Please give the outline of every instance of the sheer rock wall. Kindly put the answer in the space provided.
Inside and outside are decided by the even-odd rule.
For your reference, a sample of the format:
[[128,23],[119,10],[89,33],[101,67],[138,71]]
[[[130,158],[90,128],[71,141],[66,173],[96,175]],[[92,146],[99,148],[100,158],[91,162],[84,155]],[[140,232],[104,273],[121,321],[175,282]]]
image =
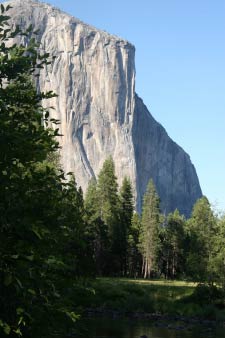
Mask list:
[[202,195],[197,175],[188,155],[174,142],[170,139],[163,127],[155,121],[141,100],[135,93],[135,47],[128,42],[99,30],[83,23],[79,20],[47,4],[30,0],[14,0],[9,3],[14,7],[9,11],[13,22],[25,28],[32,24],[35,30],[40,29],[37,37],[40,44],[40,49],[55,57],[53,64],[42,70],[37,85],[41,91],[53,90],[59,96],[48,101],[48,105],[56,107],[51,112],[51,116],[61,121],[60,130],[63,136],[60,141],[62,147],[61,156],[64,169],[75,173],[77,182],[85,191],[91,176],[96,178],[105,160],[110,155],[114,158],[119,185],[125,175],[130,177],[134,187],[138,210],[140,211],[142,197],[149,179],[153,178],[161,199],[162,210],[166,213],[177,208],[184,214],[189,215],[194,202]]

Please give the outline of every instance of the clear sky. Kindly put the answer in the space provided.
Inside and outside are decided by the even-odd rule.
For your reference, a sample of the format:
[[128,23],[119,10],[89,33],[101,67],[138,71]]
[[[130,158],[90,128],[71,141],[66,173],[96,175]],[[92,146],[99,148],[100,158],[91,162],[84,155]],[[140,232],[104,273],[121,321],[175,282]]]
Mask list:
[[126,39],[136,46],[136,91],[142,98],[156,120],[160,122],[166,129],[171,138],[181,146],[189,154],[198,174],[203,193],[207,196],[212,204],[216,204],[217,208],[225,210],[225,0],[114,0],[110,1],[102,0],[48,0],[48,2],[73,15],[81,20],[98,28]]

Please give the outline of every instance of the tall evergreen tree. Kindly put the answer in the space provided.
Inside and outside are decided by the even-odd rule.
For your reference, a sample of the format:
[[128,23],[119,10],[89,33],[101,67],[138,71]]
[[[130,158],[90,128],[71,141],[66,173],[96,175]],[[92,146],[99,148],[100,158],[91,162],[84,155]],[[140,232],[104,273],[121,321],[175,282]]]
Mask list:
[[142,271],[144,278],[150,278],[153,271],[156,267],[157,256],[159,248],[159,227],[160,217],[159,202],[159,198],[154,185],[153,180],[150,180],[147,186],[147,189],[143,201],[142,218],[141,222],[140,243],[140,248],[143,259]]
[[85,197],[85,219],[87,226],[87,239],[89,247],[92,252],[95,265],[96,273],[99,275],[103,275],[106,270],[106,258],[108,254],[107,252],[109,248],[108,235],[107,227],[101,218],[99,202],[97,195],[97,183],[95,179],[91,179],[88,185]]
[[209,261],[211,260],[213,253],[214,242],[216,231],[216,219],[214,215],[209,202],[206,197],[202,197],[195,203],[191,217],[187,224],[188,229],[190,246],[189,249],[189,254],[187,258],[187,263],[188,273],[197,281],[208,281],[212,280],[212,276],[209,267]]
[[122,185],[120,189],[120,199],[121,213],[121,217],[124,222],[125,223],[129,225],[130,223],[131,225],[131,220],[133,215],[134,209],[134,199],[132,186],[131,182],[129,178],[125,177],[123,180]]
[[160,254],[160,258],[161,272],[164,274],[166,278],[171,278],[173,279],[184,273],[185,265],[184,249],[185,247],[185,220],[183,216],[181,216],[178,210],[175,210],[174,213],[170,213],[166,218],[165,225],[161,228],[160,235],[161,243]]
[[117,219],[118,215],[118,188],[117,179],[115,173],[115,166],[111,155],[104,163],[102,168],[98,176],[97,193],[99,208],[100,216],[104,223],[107,225],[109,237],[111,238],[113,237],[114,227],[115,223],[119,220]]
[[131,222],[131,226],[129,230],[128,237],[128,259],[127,257],[128,265],[128,272],[129,276],[133,277],[137,277],[141,275],[141,255],[139,249],[140,230],[141,228],[141,219],[138,213],[133,213],[132,219]]
[[104,163],[102,168],[98,176],[97,187],[97,196],[99,217],[103,224],[104,231],[106,235],[105,242],[104,246],[108,248],[107,253],[104,258],[105,262],[105,274],[113,274],[119,271],[120,265],[117,259],[116,244],[116,240],[118,232],[119,216],[119,205],[118,188],[117,179],[115,173],[115,166],[111,155]]
[[130,232],[131,228],[131,222],[133,214],[134,208],[134,201],[131,182],[126,176],[123,180],[119,195],[119,221],[117,229],[117,238],[115,239],[118,258],[120,262],[121,267],[120,268],[120,275],[126,275],[127,271],[127,266],[128,244],[128,236]]
[[213,242],[213,253],[209,261],[209,269],[213,277],[213,280],[225,290],[225,216],[223,215],[222,217],[218,217],[217,220],[217,225],[216,234],[214,235]]

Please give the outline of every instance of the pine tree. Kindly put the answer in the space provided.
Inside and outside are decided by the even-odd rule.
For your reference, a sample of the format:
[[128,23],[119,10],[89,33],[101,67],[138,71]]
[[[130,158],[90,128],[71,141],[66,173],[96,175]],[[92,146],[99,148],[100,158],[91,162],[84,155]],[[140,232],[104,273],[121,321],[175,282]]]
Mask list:
[[123,180],[119,195],[119,221],[117,229],[117,235],[115,240],[118,259],[120,262],[121,267],[120,268],[120,275],[126,275],[127,271],[128,240],[128,236],[130,232],[132,216],[133,216],[134,207],[132,187],[130,180],[126,176]]
[[175,278],[180,274],[184,274],[185,268],[185,259],[184,255],[185,239],[186,239],[185,232],[185,221],[184,217],[180,215],[177,209],[173,212],[175,213],[170,213],[166,218],[165,223],[160,232],[161,246],[160,255],[160,259],[161,271],[165,276],[167,278]]
[[117,179],[115,175],[115,166],[112,157],[109,157],[104,163],[102,168],[98,176],[97,192],[97,196],[99,208],[100,216],[103,222],[107,225],[108,235],[111,241],[113,240],[113,237],[116,223],[118,222],[118,188]]
[[127,258],[128,264],[128,272],[129,276],[133,277],[137,277],[142,274],[141,273],[141,255],[139,249],[139,242],[140,236],[141,222],[140,215],[139,217],[138,213],[133,213],[132,219],[131,222],[131,226],[129,230],[128,237],[128,260]]
[[209,269],[215,283],[223,288],[223,291],[225,291],[225,217],[224,215],[221,217],[217,217],[217,221],[216,232],[212,240],[213,240],[213,253],[210,258],[209,263]]
[[187,259],[187,263],[188,273],[197,281],[208,281],[212,280],[212,276],[209,267],[209,262],[213,255],[214,240],[216,232],[216,219],[213,213],[209,202],[206,197],[201,197],[195,204],[193,208],[192,214],[187,224],[189,235],[189,240],[190,244],[189,249],[189,254]]
[[147,189],[143,201],[142,218],[141,222],[140,243],[140,249],[142,256],[143,260],[142,271],[144,278],[150,278],[153,271],[156,267],[157,255],[159,248],[159,224],[160,218],[159,203],[159,199],[154,185],[153,180],[150,180],[147,186]]
[[91,223],[93,221],[97,218],[99,217],[98,207],[97,192],[97,181],[93,178],[89,181],[87,190],[85,195],[85,199],[84,203],[87,215],[87,221]]
[[98,226],[100,231],[101,243],[102,248],[104,255],[101,260],[101,270],[105,274],[114,274],[118,272],[120,264],[117,260],[116,253],[116,239],[118,231],[119,217],[119,207],[118,188],[117,179],[115,175],[115,166],[111,156],[104,163],[102,168],[98,176],[96,191],[96,204],[98,219]]
[[100,216],[100,210],[99,201],[97,195],[97,183],[95,179],[91,179],[88,185],[85,197],[85,204],[84,202],[85,210],[85,219],[87,226],[87,240],[90,250],[92,253],[94,261],[96,273],[99,275],[103,275],[106,270],[106,258],[108,254],[107,252],[109,248],[108,235],[107,228]]

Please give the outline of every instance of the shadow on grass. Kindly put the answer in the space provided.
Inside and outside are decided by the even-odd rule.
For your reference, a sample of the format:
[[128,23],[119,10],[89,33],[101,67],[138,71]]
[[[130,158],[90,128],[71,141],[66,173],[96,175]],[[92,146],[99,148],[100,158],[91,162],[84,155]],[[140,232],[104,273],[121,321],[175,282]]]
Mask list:
[[83,308],[99,308],[107,310],[119,311],[121,313],[125,313],[129,312],[136,313],[142,312],[147,313],[157,313],[162,315],[194,316],[210,319],[219,319],[224,318],[225,313],[224,309],[218,307],[216,302],[209,303],[208,298],[202,299],[202,294],[194,283],[178,281],[158,281],[140,280],[120,278],[98,278],[88,282],[83,289],[79,288],[78,292],[73,292],[73,299],[76,304]]

